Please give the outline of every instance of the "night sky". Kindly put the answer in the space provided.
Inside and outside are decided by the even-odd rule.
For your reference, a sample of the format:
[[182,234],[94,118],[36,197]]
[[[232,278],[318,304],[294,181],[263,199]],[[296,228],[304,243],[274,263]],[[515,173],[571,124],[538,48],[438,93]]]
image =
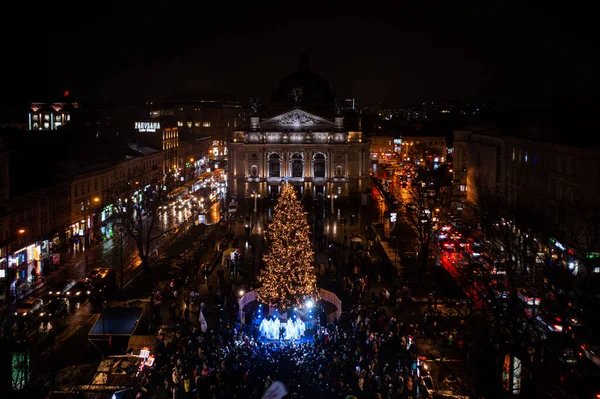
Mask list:
[[485,2],[486,6],[462,7],[451,2],[447,5],[405,5],[401,2],[392,7],[369,7],[367,2],[359,2],[360,8],[341,2],[339,7],[314,2],[278,2],[268,7],[262,2],[227,2],[220,6],[211,2],[148,2],[125,6],[103,2],[95,8],[86,2],[33,2],[18,7],[3,29],[9,63],[3,79],[2,102],[48,100],[67,89],[77,96],[131,99],[159,99],[174,92],[193,90],[232,93],[244,100],[252,96],[266,97],[278,80],[297,69],[299,56],[304,50],[311,58],[310,68],[332,82],[340,96],[355,96],[363,106],[378,101],[392,105],[446,98],[464,101],[501,99],[519,102],[538,101],[557,96],[588,96],[592,93],[593,61],[596,55],[591,9],[568,10],[564,7],[532,9],[515,2],[510,6]]

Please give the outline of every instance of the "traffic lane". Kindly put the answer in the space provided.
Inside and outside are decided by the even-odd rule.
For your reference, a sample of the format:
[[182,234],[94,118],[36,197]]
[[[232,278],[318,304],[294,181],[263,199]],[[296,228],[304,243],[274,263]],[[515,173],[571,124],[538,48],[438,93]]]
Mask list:
[[[66,306],[55,314],[49,314],[46,307],[42,308],[43,316],[40,311],[26,319],[18,320],[17,324],[23,337],[24,335],[32,345],[32,348],[42,348],[55,341],[57,337],[69,328],[77,327],[79,321],[77,315],[89,315],[98,313],[99,309],[99,305],[90,302],[87,297],[78,300],[70,299],[65,299]],[[46,303],[50,303],[50,299],[46,298]],[[56,302],[62,298],[54,298]]]
[[[19,301],[29,297],[42,297],[48,292],[50,288],[70,280],[78,280],[86,278],[93,268],[115,268],[120,267],[121,249],[117,242],[118,239],[113,238],[105,241],[100,244],[87,249],[85,255],[73,262],[67,263],[45,278],[31,290],[26,291],[17,297]],[[138,251],[136,242],[131,236],[125,236],[123,248],[123,254],[124,268],[127,272],[124,276],[124,281],[127,275],[141,263],[137,255]],[[177,228],[182,223],[188,220],[193,215],[188,209],[187,211],[182,212],[178,212],[173,215],[167,214],[163,215],[164,217],[163,226],[170,226],[169,230]],[[168,238],[165,234],[161,239],[156,240],[152,246],[152,251],[164,244]]]

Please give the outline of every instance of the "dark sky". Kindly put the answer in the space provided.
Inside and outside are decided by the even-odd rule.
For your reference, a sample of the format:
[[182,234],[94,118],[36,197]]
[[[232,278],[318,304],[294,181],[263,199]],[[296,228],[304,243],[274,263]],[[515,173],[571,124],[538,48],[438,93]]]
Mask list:
[[306,51],[310,55],[312,69],[334,84],[340,96],[355,96],[364,105],[379,101],[392,104],[447,98],[460,100],[483,99],[508,99],[520,102],[535,101],[555,96],[590,95],[595,68],[594,23],[592,9],[568,9],[573,3],[564,3],[558,8],[527,8],[522,1],[505,6],[502,2],[476,2],[484,5],[463,7],[452,2],[405,5],[401,1],[390,7],[381,5],[388,2],[358,2],[355,9],[347,2],[335,7],[325,2],[256,2],[144,2],[125,6],[109,2],[41,2],[20,2],[2,28],[7,69],[3,73],[1,94],[3,102],[46,100],[68,88],[72,94],[102,96],[109,100],[115,98],[161,98],[173,92],[192,90],[232,93],[243,99],[253,96],[265,97],[279,79],[296,70],[300,53]]

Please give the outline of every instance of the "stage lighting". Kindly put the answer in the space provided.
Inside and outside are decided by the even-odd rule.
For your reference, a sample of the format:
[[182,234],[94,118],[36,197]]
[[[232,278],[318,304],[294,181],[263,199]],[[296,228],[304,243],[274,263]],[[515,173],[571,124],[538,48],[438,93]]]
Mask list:
[[310,299],[308,300],[307,300],[306,304],[307,308],[311,309],[312,307],[313,309],[314,304],[312,300]]

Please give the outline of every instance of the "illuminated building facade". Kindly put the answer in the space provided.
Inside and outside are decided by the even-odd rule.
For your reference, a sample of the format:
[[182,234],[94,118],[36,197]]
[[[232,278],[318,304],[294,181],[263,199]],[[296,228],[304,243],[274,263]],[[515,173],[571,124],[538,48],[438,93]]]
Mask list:
[[293,184],[304,197],[321,197],[331,193],[342,196],[363,191],[369,187],[369,144],[365,141],[362,131],[344,128],[344,117],[336,117],[332,120],[310,113],[297,106],[288,111],[268,118],[251,117],[250,127],[246,130],[236,131],[229,145],[229,181],[232,192],[248,197],[253,192],[266,196],[276,196],[279,192],[279,186],[286,181]]
[[179,134],[178,128],[171,118],[165,118],[161,119],[153,119],[146,121],[138,121],[133,124],[138,134],[139,138],[153,147],[162,150],[164,158],[162,166],[163,175],[173,174],[176,175],[179,173],[178,160]]
[[78,103],[67,103],[61,102],[59,103],[32,103],[30,109],[28,118],[29,130],[37,131],[44,130],[55,130],[70,122],[73,110],[79,108]]

